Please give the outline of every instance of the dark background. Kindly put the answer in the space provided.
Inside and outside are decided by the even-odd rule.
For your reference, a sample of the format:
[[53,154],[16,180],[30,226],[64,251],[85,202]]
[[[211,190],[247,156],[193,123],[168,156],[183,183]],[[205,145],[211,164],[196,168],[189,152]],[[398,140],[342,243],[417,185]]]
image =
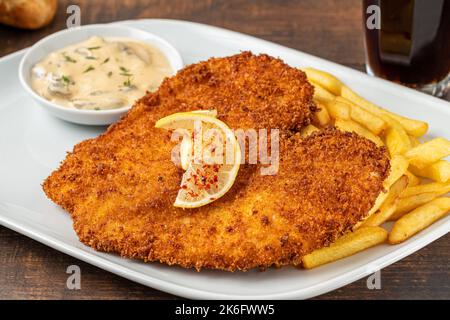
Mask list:
[[[213,25],[245,33],[287,46],[363,71],[364,67],[364,51],[362,34],[361,3],[357,0],[284,0],[249,1],[237,0],[147,0],[92,0],[72,1],[60,0],[57,17],[51,25],[38,31],[24,31],[0,25],[0,57],[31,45],[41,38],[65,27],[67,5],[80,4],[82,24],[99,23],[130,19],[151,18],[168,18],[188,20]],[[175,297],[124,279],[63,254],[5,228],[0,226],[0,299],[158,299]],[[382,290],[368,290],[364,279],[317,298],[326,299],[450,299],[450,233],[425,248],[381,271]],[[80,265],[82,274],[80,290],[67,290],[65,269],[72,264]]]

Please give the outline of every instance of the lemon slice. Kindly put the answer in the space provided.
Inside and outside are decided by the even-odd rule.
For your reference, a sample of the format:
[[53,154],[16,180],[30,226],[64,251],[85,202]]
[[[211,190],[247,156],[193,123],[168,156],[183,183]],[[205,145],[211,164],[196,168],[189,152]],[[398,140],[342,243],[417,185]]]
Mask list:
[[[183,136],[183,139],[180,145],[180,158],[181,166],[183,170],[187,170],[188,166],[191,161],[193,150],[193,143],[191,138],[189,137]],[[196,110],[194,111],[190,111],[189,113],[208,115],[208,116],[217,117],[217,110]]]
[[[225,123],[215,118],[216,113],[212,111],[205,112],[191,112],[175,113],[157,121],[155,127],[170,130],[184,129],[188,131],[192,139],[183,139],[180,149],[182,166],[185,166],[185,170],[174,206],[185,208],[196,208],[210,203],[222,197],[233,185],[239,169],[241,160],[241,150],[233,132]],[[183,140],[191,140],[188,142]]]

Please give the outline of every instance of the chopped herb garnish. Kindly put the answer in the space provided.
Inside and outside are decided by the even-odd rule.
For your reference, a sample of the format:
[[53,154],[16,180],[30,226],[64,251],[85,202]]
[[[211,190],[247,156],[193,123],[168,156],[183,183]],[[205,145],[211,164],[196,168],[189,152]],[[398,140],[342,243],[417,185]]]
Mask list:
[[64,83],[64,85],[68,86],[70,85],[72,81],[71,80],[68,76],[64,76],[64,74],[61,78],[61,79]]
[[93,60],[97,60],[98,59],[92,56],[86,56],[85,59]]
[[88,50],[96,50],[101,48],[101,46],[96,46],[92,47],[88,47]]
[[134,85],[131,84],[130,76],[126,81],[123,82],[123,86],[130,88]]
[[86,70],[85,69],[83,73],[86,73],[95,69],[94,67],[90,65]]
[[98,107],[95,107],[94,110],[97,111],[102,110]]
[[65,60],[65,61],[73,63],[76,63],[77,61],[64,53],[63,52],[63,56]]
[[122,71],[120,74],[120,75],[128,77],[130,77],[133,75],[129,72],[131,71],[122,66],[120,66],[120,70]]
[[120,66],[120,70],[124,73],[129,73],[129,70],[122,66]]
[[107,63],[108,61],[109,63],[110,58],[109,57],[105,59],[102,63],[103,64]]
[[113,73],[112,71],[109,71],[107,75],[109,76],[107,77],[111,77]]

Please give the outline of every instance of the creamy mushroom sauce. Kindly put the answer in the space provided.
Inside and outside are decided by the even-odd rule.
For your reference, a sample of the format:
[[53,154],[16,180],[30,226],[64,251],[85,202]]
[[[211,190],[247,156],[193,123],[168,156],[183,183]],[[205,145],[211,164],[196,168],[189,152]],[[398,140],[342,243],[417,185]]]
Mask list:
[[159,86],[164,78],[174,73],[165,55],[158,49],[146,43],[122,38],[103,38],[96,36],[83,42],[68,46],[52,53],[33,67],[31,77],[31,86],[42,97],[59,105],[70,108],[88,110],[98,110],[113,109],[131,105],[148,91],[155,91]]

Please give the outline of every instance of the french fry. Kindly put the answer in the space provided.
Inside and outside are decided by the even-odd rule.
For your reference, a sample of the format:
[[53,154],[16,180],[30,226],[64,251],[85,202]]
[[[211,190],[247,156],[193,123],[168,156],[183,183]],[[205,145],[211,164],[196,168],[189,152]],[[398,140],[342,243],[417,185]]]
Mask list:
[[319,130],[318,128],[311,124],[301,129],[300,134],[302,138],[304,138],[308,136],[314,132]]
[[421,144],[421,143],[418,138],[413,136],[409,136],[409,137],[411,144],[412,147],[415,147]]
[[405,154],[406,158],[409,160],[410,164],[419,169],[422,169],[436,162],[441,159],[446,157],[450,155],[450,141],[444,138],[436,138],[434,139],[419,145],[409,150]]
[[332,75],[326,72],[312,68],[305,68],[304,70],[311,82],[316,83],[336,96],[341,96],[351,101],[376,115],[380,113],[386,115],[400,123],[403,126],[407,133],[415,137],[423,136],[428,131],[428,125],[426,122],[410,119],[388,111],[364,99],[342,83],[342,82]]
[[335,95],[334,95],[324,88],[318,84],[314,82],[311,82],[314,87],[314,94],[313,98],[321,102],[329,102],[334,101],[335,97]]
[[334,119],[343,119],[347,120],[350,119],[350,110],[351,112],[350,106],[342,102],[335,100],[325,103],[325,105],[327,109],[330,116]]
[[[409,162],[403,156],[397,155],[392,158],[390,162],[391,162],[391,167],[390,172],[388,176],[385,180],[382,187],[386,190],[390,190],[391,186],[405,174],[407,170]],[[370,216],[379,210],[385,200],[388,196],[389,192],[381,192],[378,196],[373,206],[369,211],[368,216]],[[362,223],[355,225],[355,228],[361,227]]]
[[420,206],[433,200],[444,194],[445,193],[439,192],[429,192],[427,193],[423,193],[415,195],[405,198],[401,198],[399,199],[395,213],[391,215],[390,220],[392,221],[396,220],[400,218],[405,214],[415,209]]
[[320,127],[324,127],[330,123],[331,119],[328,112],[326,108],[322,103],[318,102],[319,103],[316,103],[319,108],[319,112],[318,110],[314,115],[313,122]]
[[401,243],[430,225],[447,214],[450,209],[450,198],[438,198],[424,205],[405,215],[397,221],[395,223],[389,236],[389,243],[394,244]]
[[368,129],[376,135],[378,135],[387,128],[387,124],[384,120],[346,99],[342,97],[336,97],[336,101],[342,102],[347,104],[351,107],[350,118],[362,125]]
[[403,154],[411,148],[411,143],[405,131],[401,128],[396,125],[394,125],[388,129],[385,136],[385,142],[391,156],[392,157],[395,155],[399,155]]
[[426,134],[428,130],[428,123],[421,121],[407,118],[391,112],[389,112],[390,116],[397,121],[403,126],[407,133],[415,137],[420,137]]
[[441,160],[428,166],[424,168],[420,169],[410,165],[410,171],[415,175],[427,178],[440,182],[444,183],[450,181],[450,162]]
[[395,212],[397,205],[398,199],[401,193],[404,191],[408,184],[408,176],[404,175],[394,183],[391,187],[385,200],[378,211],[368,217],[363,223],[362,227],[371,226],[378,226],[382,224],[389,219],[391,215]]
[[420,179],[408,170],[408,171],[405,172],[405,174],[408,178],[408,187],[411,187],[419,185],[421,183]]
[[[418,137],[422,136],[426,133],[428,129],[428,125],[426,122],[410,119],[388,111],[366,100],[344,85],[341,88],[341,96],[349,100],[365,109],[370,112],[379,116],[383,115],[388,117],[400,124],[405,131],[409,134],[413,136]],[[386,121],[386,117],[382,118]]]
[[340,95],[341,93],[342,82],[332,75],[326,72],[317,69],[311,68],[306,68],[302,69],[306,74],[309,80],[316,83],[320,85],[335,95]]
[[357,123],[351,120],[345,120],[337,118],[335,122],[335,126],[343,131],[354,132],[361,136],[362,136],[374,142],[375,144],[379,146],[383,146],[384,144],[382,140],[377,136],[367,129],[363,127]]
[[347,96],[343,96],[343,97],[367,111],[376,115],[382,119],[387,124],[388,128],[386,131],[385,138],[386,145],[390,153],[391,157],[398,154],[402,154],[411,149],[411,142],[408,135],[405,130],[399,122],[391,117],[390,113],[379,107],[370,103],[357,95],[352,91],[348,88],[344,86],[343,89],[343,93],[348,92]]
[[446,183],[445,183],[433,182],[435,183],[430,183],[409,187],[400,195],[401,198],[405,198],[416,195],[420,194],[425,193],[435,192],[445,194],[449,192],[450,192],[450,182]]
[[[384,189],[389,191],[380,193],[366,220],[354,226],[354,232],[343,236],[330,246],[315,251],[303,258],[305,268],[312,268],[347,256],[364,249],[365,245],[373,242],[361,240],[377,233],[386,240],[386,232],[378,226],[388,220],[397,220],[388,239],[392,243],[399,243],[428,226],[450,210],[450,198],[438,198],[450,191],[450,163],[442,159],[450,155],[450,140],[438,138],[422,144],[418,139],[427,132],[429,126],[426,122],[410,119],[384,109],[366,100],[353,91],[332,75],[326,72],[312,68],[304,68],[309,80],[315,88],[314,100],[322,109],[314,115],[313,123],[321,128],[332,122],[339,130],[354,132],[371,140],[380,146],[384,143],[388,149],[391,157],[391,172],[383,183]],[[301,135],[305,136],[318,129],[311,125],[302,130]],[[422,184],[418,176],[433,179],[434,183]],[[370,228],[376,228],[377,231],[366,232]]]
[[389,112],[378,106],[368,101],[356,93],[348,87],[344,85],[341,89],[341,96],[347,99],[360,106],[366,110],[374,114],[379,115],[385,115],[389,114]]
[[327,247],[316,250],[309,254],[303,257],[303,266],[308,269],[314,268],[324,264],[332,262],[352,255],[356,253],[379,244],[385,242],[388,236],[387,231],[379,227],[362,227],[355,231],[347,234],[336,240],[336,242]]
[[390,161],[391,167],[389,176],[386,179],[384,185],[384,189],[388,189],[401,177],[406,174],[408,168],[408,164],[409,164],[405,157],[401,156],[402,155],[398,155],[393,157]]

